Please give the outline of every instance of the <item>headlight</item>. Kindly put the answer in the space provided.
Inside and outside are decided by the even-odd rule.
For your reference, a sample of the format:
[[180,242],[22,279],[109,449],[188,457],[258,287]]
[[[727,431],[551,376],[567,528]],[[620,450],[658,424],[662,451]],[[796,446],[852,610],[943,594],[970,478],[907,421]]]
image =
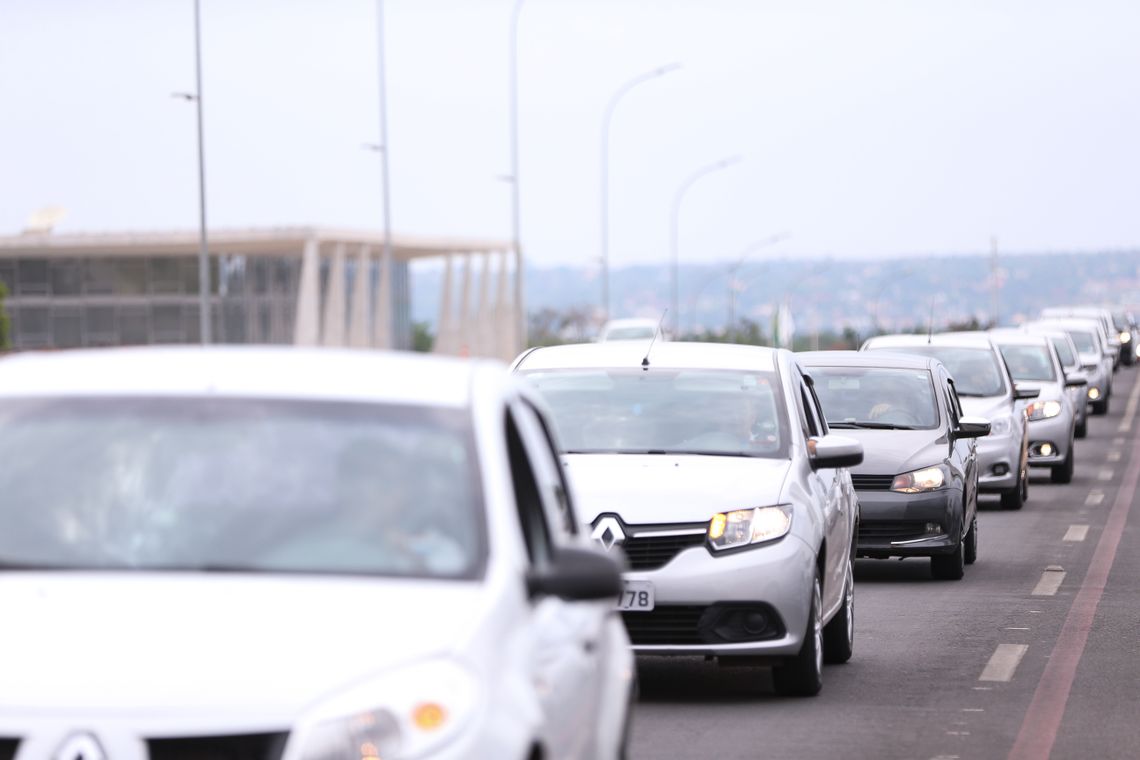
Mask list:
[[948,479],[945,466],[939,465],[897,475],[894,479],[891,487],[892,491],[904,493],[916,493],[936,490],[944,485]]
[[1055,400],[1048,400],[1046,401],[1035,401],[1028,406],[1027,411],[1029,420],[1036,420],[1052,418],[1058,416],[1062,409],[1061,403]]
[[792,508],[788,504],[770,507],[762,507],[715,514],[709,523],[708,536],[710,543],[715,550],[734,548],[771,541],[782,537],[789,532],[792,519]]
[[464,726],[477,705],[476,685],[473,676],[457,664],[446,659],[419,664],[398,671],[322,705],[319,711],[308,717],[296,734],[301,747],[300,760],[340,760],[345,757],[363,760],[396,760],[407,757],[417,757],[446,742]]
[[1131,339],[1131,334],[1127,331],[1120,331],[1119,338],[1122,344],[1125,343],[1129,343]]
[[1089,399],[1094,401],[1099,399],[1101,395],[1099,388],[1093,387],[1089,387],[1087,393]]
[[991,429],[990,436],[1008,435],[1012,430],[1013,424],[1010,416],[1000,416],[991,420]]

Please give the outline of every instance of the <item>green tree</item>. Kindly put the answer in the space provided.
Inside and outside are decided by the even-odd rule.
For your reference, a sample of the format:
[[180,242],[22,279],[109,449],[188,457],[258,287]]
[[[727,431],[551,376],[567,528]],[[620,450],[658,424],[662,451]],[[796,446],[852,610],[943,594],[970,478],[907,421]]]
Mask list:
[[8,294],[8,290],[4,282],[0,282],[0,350],[8,350],[10,347],[10,321],[5,306],[5,300]]
[[431,352],[434,345],[435,338],[435,334],[431,331],[429,323],[424,321],[418,321],[413,323],[413,350],[419,352]]

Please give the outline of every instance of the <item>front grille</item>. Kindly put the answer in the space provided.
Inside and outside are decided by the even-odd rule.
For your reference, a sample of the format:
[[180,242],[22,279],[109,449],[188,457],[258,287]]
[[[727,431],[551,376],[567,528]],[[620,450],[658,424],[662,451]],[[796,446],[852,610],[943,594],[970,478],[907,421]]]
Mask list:
[[[623,619],[633,645],[698,645],[770,640],[785,636],[782,620],[774,608],[765,603],[719,603],[711,605],[662,605],[649,612],[624,612]],[[751,631],[744,629],[743,616],[757,613],[763,616],[767,624]]]
[[653,570],[664,566],[684,549],[704,545],[706,536],[704,532],[698,534],[667,536],[634,536],[629,538],[621,545],[629,563],[630,568],[634,570]]
[[926,521],[877,521],[864,519],[859,524],[859,538],[872,540],[879,542],[911,540],[921,538],[927,535],[926,526]]
[[0,760],[13,760],[20,743],[19,739],[9,738],[0,738]]
[[892,484],[895,476],[891,475],[876,475],[854,474],[851,476],[853,485],[856,490],[883,491],[890,490]]
[[283,752],[288,733],[239,734],[238,735],[151,739],[147,741],[150,760],[279,760]]

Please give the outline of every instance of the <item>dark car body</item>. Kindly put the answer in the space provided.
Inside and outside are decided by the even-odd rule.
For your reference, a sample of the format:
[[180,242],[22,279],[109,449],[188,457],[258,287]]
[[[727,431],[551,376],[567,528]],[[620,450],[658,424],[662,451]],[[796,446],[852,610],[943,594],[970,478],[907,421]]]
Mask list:
[[[798,354],[799,360],[811,375],[829,425],[864,443],[864,462],[850,471],[861,509],[857,551],[859,556],[876,558],[930,556],[934,577],[961,578],[961,565],[972,563],[976,556],[978,472],[975,437],[977,429],[971,433],[958,429],[963,416],[952,378],[939,360],[924,356],[886,352],[827,351]],[[929,382],[932,407],[926,418],[900,417],[901,423],[859,421],[849,401],[855,379],[868,370],[896,370],[921,386],[923,377]],[[904,492],[896,486],[904,485],[908,474],[927,472],[936,467],[942,474],[939,486]],[[883,390],[869,389],[870,402]]]

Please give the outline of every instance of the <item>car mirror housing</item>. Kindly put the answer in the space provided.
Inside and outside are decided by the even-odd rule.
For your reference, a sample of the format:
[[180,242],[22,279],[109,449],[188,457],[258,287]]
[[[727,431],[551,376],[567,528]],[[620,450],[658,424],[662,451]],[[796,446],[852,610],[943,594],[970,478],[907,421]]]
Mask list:
[[966,416],[959,419],[955,434],[958,438],[975,438],[988,436],[991,430],[991,424],[989,420],[981,417],[972,417]]
[[1083,387],[1088,385],[1088,377],[1082,373],[1070,373],[1065,376],[1065,387]]
[[827,435],[811,439],[809,447],[809,456],[812,469],[853,467],[862,463],[864,456],[864,450],[861,442],[852,438],[835,435]]
[[1038,397],[1040,393],[1040,389],[1035,389],[1023,388],[1015,386],[1014,389],[1014,400],[1025,400],[1034,399]]
[[553,561],[546,568],[529,572],[526,578],[527,589],[530,596],[553,596],[572,601],[582,601],[608,599],[617,599],[622,589],[622,568],[615,559],[591,548],[561,547],[555,550]]

